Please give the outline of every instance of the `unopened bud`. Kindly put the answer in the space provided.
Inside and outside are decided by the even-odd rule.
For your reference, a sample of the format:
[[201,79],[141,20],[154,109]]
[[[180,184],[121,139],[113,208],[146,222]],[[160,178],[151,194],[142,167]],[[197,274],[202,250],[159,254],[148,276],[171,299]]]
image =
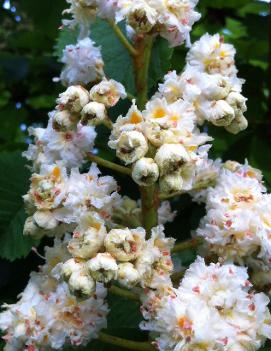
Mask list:
[[60,94],[58,99],[56,100],[58,105],[58,109],[61,110],[69,110],[70,112],[77,113],[81,112],[82,108],[89,102],[89,94],[87,90],[80,86],[70,86],[66,91]]
[[140,275],[138,271],[137,271],[135,267],[132,263],[126,262],[128,263],[122,263],[118,265],[118,282],[122,285],[128,288],[132,288],[133,287],[138,283],[140,279]]
[[131,229],[125,228],[127,229],[114,229],[109,232],[105,239],[105,246],[107,251],[117,260],[122,262],[126,262],[131,261],[137,258],[142,248],[145,236],[145,231],[143,228]]
[[74,295],[80,298],[89,298],[95,291],[96,285],[94,280],[88,274],[81,272],[73,272],[71,276],[68,283],[71,291]]
[[68,281],[72,274],[76,272],[80,272],[82,269],[82,263],[77,262],[75,259],[71,258],[62,265],[62,275],[65,280]]
[[117,144],[117,155],[121,160],[127,164],[130,164],[145,156],[148,150],[148,146],[147,141],[143,134],[137,131],[130,131],[126,132],[123,132],[120,137]]
[[86,265],[89,272],[93,278],[95,280],[99,282],[106,283],[110,282],[111,280],[115,280],[117,277],[118,266],[115,259],[109,254],[107,253],[98,253],[97,256],[88,261]]
[[95,102],[91,102],[84,106],[84,107],[81,113],[81,121],[82,125],[97,125],[103,122],[103,120],[107,117],[106,110],[104,104],[99,103]]
[[148,186],[153,184],[158,180],[159,176],[159,170],[157,165],[152,158],[142,158],[136,162],[133,169],[132,173],[132,177],[135,182],[141,186]]
[[248,125],[248,121],[247,120],[242,113],[241,113],[236,116],[236,117],[230,125],[224,128],[227,130],[227,131],[233,134],[237,134],[242,131],[246,129]]
[[71,114],[68,110],[64,110],[62,111],[58,111],[54,114],[53,119],[53,128],[57,131],[65,131],[70,130],[75,127],[79,120],[78,115],[76,114]]
[[159,149],[156,154],[155,159],[154,159],[158,166],[160,171],[160,175],[165,175],[178,170],[184,165],[190,161],[190,159],[189,155],[184,147],[180,144],[163,144]]
[[175,172],[162,177],[161,177],[159,182],[160,190],[161,192],[166,194],[175,193],[182,191],[183,187],[183,179],[179,172]]

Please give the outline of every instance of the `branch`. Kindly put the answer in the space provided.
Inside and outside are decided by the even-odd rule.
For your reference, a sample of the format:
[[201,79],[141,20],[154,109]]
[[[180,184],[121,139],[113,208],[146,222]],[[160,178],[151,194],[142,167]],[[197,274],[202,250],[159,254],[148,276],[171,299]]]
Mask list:
[[202,238],[194,238],[190,240],[189,240],[179,243],[177,243],[174,247],[171,252],[174,253],[176,253],[185,250],[198,247],[203,241]]
[[131,175],[131,169],[114,163],[106,160],[91,153],[88,153],[87,158],[88,160],[93,162],[96,163],[101,166],[115,171],[126,175]]
[[106,343],[131,350],[148,351],[155,351],[156,349],[148,342],[140,342],[124,339],[106,334],[107,333],[100,332],[99,336],[99,340],[105,343]]
[[108,20],[108,22],[112,28],[122,44],[127,49],[131,56],[135,56],[139,54],[138,53],[137,51],[133,46],[128,40],[119,27],[114,21]]
[[120,288],[114,285],[107,290],[113,294],[127,299],[139,302],[139,298],[138,294],[131,292],[125,289]]
[[154,185],[146,187],[142,186],[140,187],[141,199],[141,205],[142,223],[147,233],[147,238],[149,238],[150,237],[151,229],[156,226],[157,226],[158,222],[158,210],[159,200],[156,193],[156,189],[155,185]]

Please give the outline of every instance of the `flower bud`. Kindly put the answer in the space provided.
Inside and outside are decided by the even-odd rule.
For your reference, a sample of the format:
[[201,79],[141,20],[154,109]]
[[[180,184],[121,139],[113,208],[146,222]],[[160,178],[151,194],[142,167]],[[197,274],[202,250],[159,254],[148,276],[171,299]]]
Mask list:
[[140,279],[140,275],[138,271],[137,271],[135,267],[132,263],[126,262],[128,263],[120,263],[118,266],[118,282],[125,287],[129,288],[129,289],[133,287],[138,283]]
[[226,100],[229,105],[233,108],[236,113],[245,112],[247,109],[246,103],[247,99],[242,95],[240,93],[232,92],[228,95],[228,96]]
[[104,104],[103,104],[96,102],[91,102],[84,106],[84,107],[81,113],[81,121],[82,125],[97,125],[103,122],[103,120],[107,117],[106,110]]
[[51,230],[55,228],[56,228],[59,223],[55,217],[53,215],[51,211],[47,211],[46,210],[42,211],[36,211],[33,216],[33,219],[37,226],[46,230]]
[[152,158],[142,158],[136,162],[133,169],[132,173],[132,177],[135,182],[139,185],[142,186],[146,186],[154,184],[158,179],[159,177],[159,170],[157,165]]
[[248,121],[247,120],[242,113],[239,113],[230,125],[224,128],[227,130],[227,131],[233,134],[237,134],[241,131],[245,130],[246,129],[248,125]]
[[73,272],[69,280],[68,284],[71,291],[74,295],[80,298],[89,298],[95,291],[96,286],[95,282],[90,276],[85,273],[81,272]]
[[89,259],[93,257],[100,249],[103,245],[103,242],[106,235],[107,234],[106,229],[102,222],[96,220],[91,216],[86,216],[81,219],[80,223],[73,233],[73,237],[70,241],[68,245],[68,250],[73,256],[85,259]]
[[78,115],[74,114],[71,114],[68,110],[64,110],[62,111],[56,111],[56,112],[53,116],[53,128],[57,131],[64,131],[64,132],[72,129],[75,127],[79,120]]
[[205,119],[209,121],[216,126],[221,127],[230,125],[233,120],[235,115],[234,110],[226,101],[222,100],[218,100],[218,101],[207,102],[207,106],[203,103],[200,109],[200,111]]
[[90,99],[93,101],[103,104],[107,107],[111,107],[115,106],[118,102],[121,97],[123,99],[127,97],[124,86],[118,82],[112,79],[110,80],[104,79],[98,84],[93,86],[91,90],[90,91]]
[[58,105],[58,109],[61,110],[68,110],[71,112],[75,113],[79,113],[82,109],[89,101],[89,94],[87,90],[80,86],[70,86],[67,90],[59,95],[59,97],[56,101]]
[[166,194],[175,193],[182,191],[183,187],[183,179],[179,172],[175,172],[161,177],[159,182],[160,190],[161,192]]
[[143,228],[139,228],[130,230],[127,228],[125,229],[114,229],[109,232],[105,239],[105,246],[107,251],[117,260],[122,262],[126,262],[131,261],[137,258],[142,248],[145,236],[145,231]]
[[117,277],[118,266],[115,259],[108,253],[98,253],[97,256],[88,261],[86,265],[89,272],[93,278],[95,280],[99,282],[106,283],[110,282],[111,280],[115,280]]
[[148,145],[146,139],[143,134],[137,131],[130,131],[126,132],[123,132],[120,137],[117,143],[117,155],[121,160],[127,164],[130,164],[134,162],[143,157],[147,153],[148,149]]
[[163,144],[158,150],[154,159],[158,166],[160,171],[160,175],[165,175],[178,170],[185,164],[190,161],[190,159],[189,155],[184,147],[180,144]]
[[82,263],[77,262],[74,258],[72,258],[62,264],[62,275],[65,280],[68,281],[72,274],[76,272],[78,273],[78,272],[82,271],[83,268]]

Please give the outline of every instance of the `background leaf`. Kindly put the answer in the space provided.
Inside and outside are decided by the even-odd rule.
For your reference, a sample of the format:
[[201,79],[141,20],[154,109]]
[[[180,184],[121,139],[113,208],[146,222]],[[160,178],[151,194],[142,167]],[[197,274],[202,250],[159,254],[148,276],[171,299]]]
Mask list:
[[38,243],[31,238],[23,236],[23,228],[26,217],[24,210],[22,197],[28,190],[28,186],[30,174],[26,168],[25,163],[19,152],[11,152],[13,153],[1,152],[0,157],[1,172],[0,175],[0,248],[1,246],[0,255],[2,257],[12,261],[18,258],[25,257],[29,252],[33,246]]

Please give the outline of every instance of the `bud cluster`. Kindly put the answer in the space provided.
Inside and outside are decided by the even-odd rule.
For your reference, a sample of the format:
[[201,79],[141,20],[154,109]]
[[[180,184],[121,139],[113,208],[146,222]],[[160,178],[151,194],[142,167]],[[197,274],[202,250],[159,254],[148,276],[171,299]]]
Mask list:
[[130,288],[137,286],[144,288],[151,288],[155,289],[162,285],[170,282],[170,275],[173,270],[173,264],[171,260],[170,251],[174,243],[174,239],[165,237],[163,225],[152,229],[151,239],[145,240],[146,233],[144,229],[140,227],[133,229],[126,228],[122,229],[113,229],[107,232],[103,224],[99,223],[89,216],[77,227],[73,233],[73,237],[68,244],[68,250],[73,257],[64,263],[62,269],[62,275],[69,285],[71,292],[81,297],[88,297],[93,294],[97,282],[107,284],[114,281],[125,287]]

